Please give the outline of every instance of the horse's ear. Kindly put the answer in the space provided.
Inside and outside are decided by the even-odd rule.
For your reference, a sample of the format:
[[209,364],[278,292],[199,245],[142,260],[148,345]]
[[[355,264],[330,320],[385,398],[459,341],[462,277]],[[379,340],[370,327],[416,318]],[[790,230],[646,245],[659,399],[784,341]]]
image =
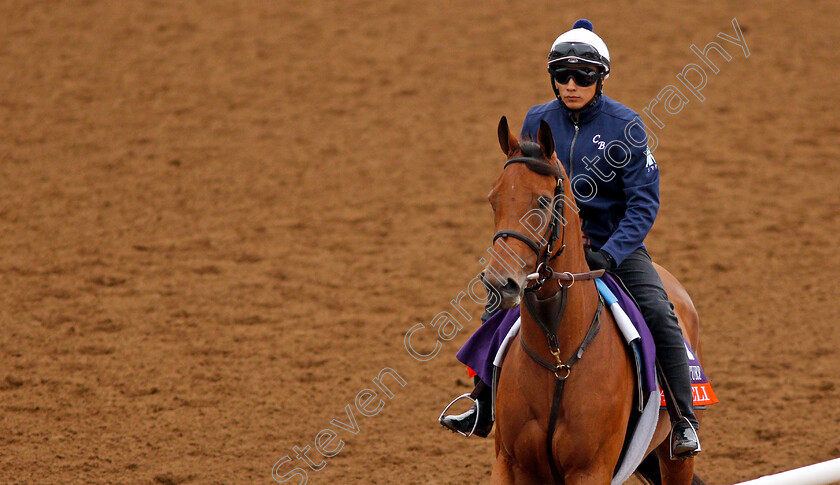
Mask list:
[[502,116],[498,128],[498,134],[500,146],[504,153],[509,156],[515,151],[519,149],[519,142],[510,132],[507,120],[505,116]]
[[555,153],[555,142],[549,125],[545,120],[541,120],[537,135],[538,142],[542,152],[546,159],[551,160]]

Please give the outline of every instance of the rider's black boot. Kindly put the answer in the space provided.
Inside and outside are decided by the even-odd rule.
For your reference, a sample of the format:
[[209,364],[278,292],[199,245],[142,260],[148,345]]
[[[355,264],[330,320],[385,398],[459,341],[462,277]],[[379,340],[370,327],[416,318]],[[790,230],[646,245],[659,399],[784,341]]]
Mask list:
[[701,450],[698,436],[694,427],[688,420],[684,418],[674,424],[671,431],[670,439],[671,459],[684,459],[698,454]]
[[684,347],[680,351],[679,358],[675,355],[667,355],[671,352],[661,352],[659,358],[668,385],[671,389],[671,394],[678,410],[678,416],[671,416],[673,423],[669,441],[672,459],[684,459],[698,454],[701,450],[697,429],[699,428],[698,422],[694,413],[693,398],[687,362],[685,360],[685,352]]
[[476,387],[481,387],[476,398],[477,403],[474,403],[471,409],[461,414],[452,416],[445,416],[440,419],[440,423],[444,426],[455,432],[459,432],[467,436],[476,435],[482,437],[487,437],[492,429],[493,424],[492,413],[492,387],[486,386],[476,375],[475,379]]

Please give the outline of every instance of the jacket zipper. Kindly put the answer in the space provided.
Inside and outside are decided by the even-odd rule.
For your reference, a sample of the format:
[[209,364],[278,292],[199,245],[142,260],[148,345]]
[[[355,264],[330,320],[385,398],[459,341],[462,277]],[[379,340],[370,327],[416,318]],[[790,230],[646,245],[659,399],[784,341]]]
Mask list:
[[570,152],[569,163],[570,171],[569,176],[570,182],[573,178],[573,154],[575,142],[578,136],[579,132],[579,125],[577,120],[575,120],[574,123],[575,134],[571,143],[570,148]]

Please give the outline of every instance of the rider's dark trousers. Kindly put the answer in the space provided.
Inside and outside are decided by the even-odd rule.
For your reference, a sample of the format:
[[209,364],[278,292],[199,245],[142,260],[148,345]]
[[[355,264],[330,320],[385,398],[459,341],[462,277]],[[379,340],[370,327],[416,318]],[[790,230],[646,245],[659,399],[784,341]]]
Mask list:
[[686,351],[673,304],[669,301],[660,277],[653,266],[651,258],[644,248],[639,248],[629,255],[614,271],[638,304],[656,343],[656,353],[666,377],[675,395],[676,403],[682,414],[698,429],[698,424],[693,408],[689,369]]

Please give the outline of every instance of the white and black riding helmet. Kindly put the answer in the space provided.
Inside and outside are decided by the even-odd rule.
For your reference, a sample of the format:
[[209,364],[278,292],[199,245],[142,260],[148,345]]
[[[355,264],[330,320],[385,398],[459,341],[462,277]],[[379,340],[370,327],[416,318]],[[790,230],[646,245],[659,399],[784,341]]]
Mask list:
[[555,85],[555,71],[562,66],[566,67],[576,65],[595,68],[598,72],[596,93],[593,102],[601,95],[603,79],[609,78],[610,68],[610,58],[609,51],[604,41],[594,32],[592,23],[586,19],[580,19],[575,22],[572,29],[562,34],[554,41],[548,56],[548,71],[550,75],[552,88],[559,101],[560,97],[559,92]]

